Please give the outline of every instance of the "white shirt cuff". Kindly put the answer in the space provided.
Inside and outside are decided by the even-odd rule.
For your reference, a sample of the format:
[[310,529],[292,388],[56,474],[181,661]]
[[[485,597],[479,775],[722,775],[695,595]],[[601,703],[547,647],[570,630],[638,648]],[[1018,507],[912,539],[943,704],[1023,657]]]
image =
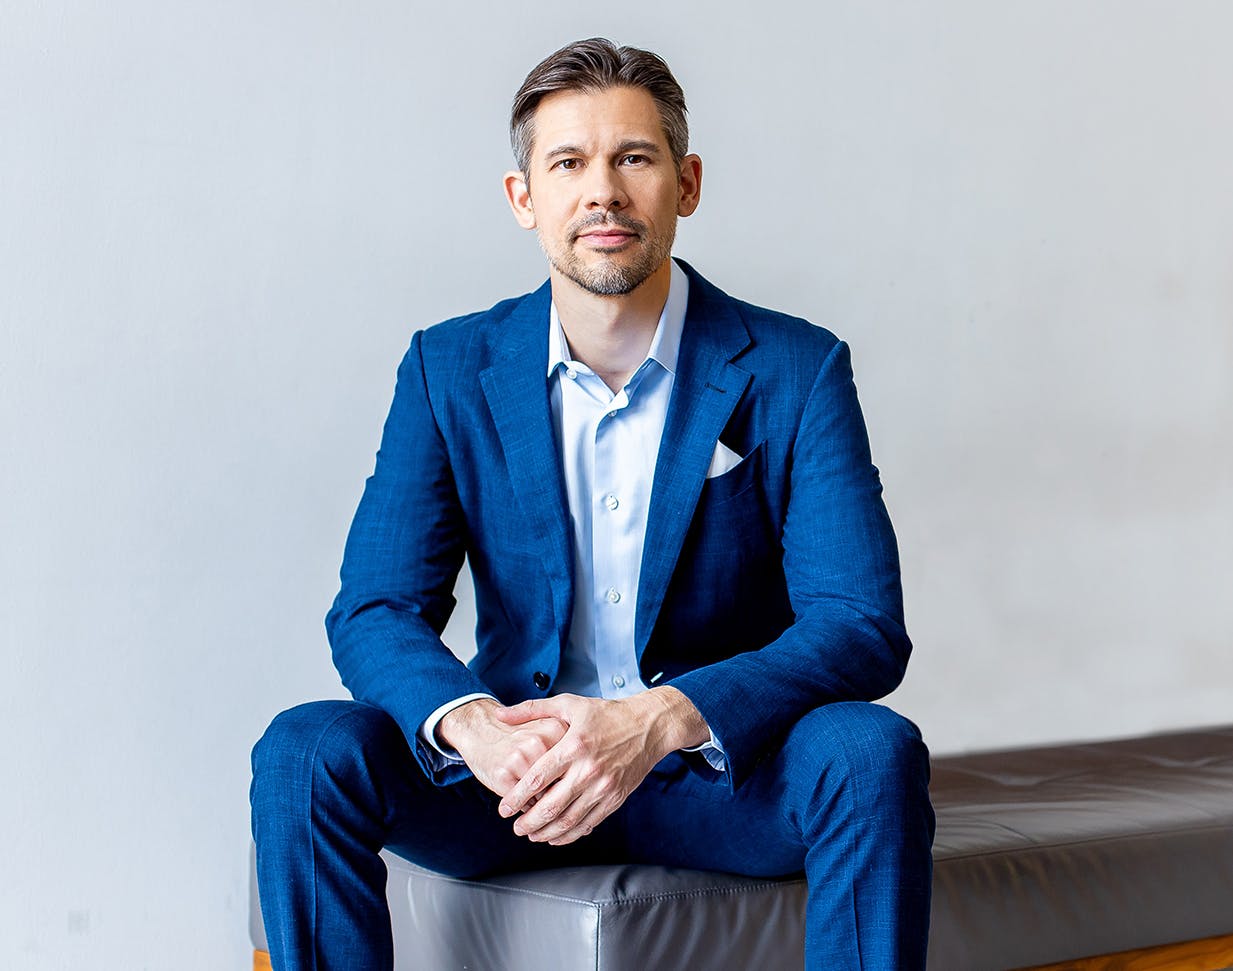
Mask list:
[[449,712],[471,701],[483,698],[497,699],[488,693],[472,693],[450,701],[434,710],[425,720],[418,730],[419,739],[430,749],[430,755],[435,771],[452,764],[460,764],[464,761],[455,750],[442,745],[436,738],[435,730],[440,720]]
[[726,755],[722,747],[708,726],[710,737],[709,741],[697,746],[681,749],[686,752],[700,752],[713,769],[720,771],[726,771]]

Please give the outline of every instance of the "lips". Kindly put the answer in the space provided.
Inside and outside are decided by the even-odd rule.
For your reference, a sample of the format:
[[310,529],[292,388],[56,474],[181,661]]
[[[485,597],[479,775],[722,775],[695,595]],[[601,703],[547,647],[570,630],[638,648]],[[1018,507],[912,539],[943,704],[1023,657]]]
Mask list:
[[635,238],[636,234],[624,230],[614,229],[607,229],[580,234],[580,238],[586,239],[595,245],[602,247],[619,247],[629,240]]
[[591,214],[573,227],[572,238],[574,242],[584,239],[595,249],[619,249],[631,240],[640,238],[645,234],[646,226],[635,219],[616,212]]

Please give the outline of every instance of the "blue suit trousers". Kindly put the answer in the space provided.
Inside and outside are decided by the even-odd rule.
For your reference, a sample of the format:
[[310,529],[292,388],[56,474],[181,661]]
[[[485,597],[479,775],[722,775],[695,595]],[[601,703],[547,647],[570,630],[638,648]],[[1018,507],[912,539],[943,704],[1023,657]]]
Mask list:
[[915,726],[886,707],[864,702],[831,703],[807,713],[735,791],[685,762],[696,757],[674,754],[662,761],[618,811],[583,839],[562,848],[533,843],[512,834],[512,822],[497,815],[498,798],[473,779],[438,787],[417,764],[396,721],[376,707],[351,700],[303,704],[277,716],[253,751],[252,816],[264,921],[275,969],[390,969],[393,959],[384,865],[377,853],[384,847],[424,867],[463,878],[512,870],[611,862],[650,863],[770,877],[804,871],[808,882],[805,958],[806,969],[923,970],[927,942],[934,818],[928,796],[928,754]]

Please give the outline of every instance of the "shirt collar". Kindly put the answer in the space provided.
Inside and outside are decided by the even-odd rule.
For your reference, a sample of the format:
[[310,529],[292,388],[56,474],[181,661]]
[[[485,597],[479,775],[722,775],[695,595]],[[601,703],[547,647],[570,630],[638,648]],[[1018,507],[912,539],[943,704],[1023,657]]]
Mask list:
[[[689,287],[688,277],[676,262],[672,260],[668,295],[647,354],[647,360],[654,360],[670,374],[675,374],[688,303]],[[569,363],[567,343],[556,306],[554,301],[550,307],[547,375],[551,376],[558,366]]]

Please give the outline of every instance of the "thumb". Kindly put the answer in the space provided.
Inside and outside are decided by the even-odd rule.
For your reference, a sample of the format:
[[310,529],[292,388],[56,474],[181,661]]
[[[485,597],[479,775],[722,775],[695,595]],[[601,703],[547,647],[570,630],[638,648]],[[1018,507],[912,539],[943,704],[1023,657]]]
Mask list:
[[560,703],[554,698],[546,699],[530,699],[509,707],[496,708],[493,713],[498,720],[509,725],[517,725],[548,717],[563,717]]

